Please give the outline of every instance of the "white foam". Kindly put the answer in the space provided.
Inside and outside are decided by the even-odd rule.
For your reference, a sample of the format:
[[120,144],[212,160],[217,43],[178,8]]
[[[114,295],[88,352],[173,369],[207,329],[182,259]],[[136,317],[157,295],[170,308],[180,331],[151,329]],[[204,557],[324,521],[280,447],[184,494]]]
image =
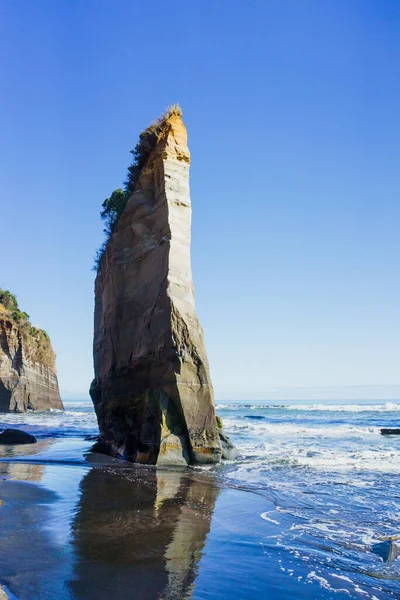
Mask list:
[[[320,449],[318,455],[308,456],[301,449],[295,448],[290,450],[286,448],[286,454],[285,458],[286,462],[298,467],[307,467],[313,469],[334,472],[363,471],[370,471],[384,473],[400,473],[400,451],[387,451],[383,450],[379,451],[365,449],[354,452],[348,452],[338,449]],[[348,480],[345,484],[357,487],[368,487],[368,482],[353,481]],[[268,449],[263,458],[270,457],[269,464],[271,465],[271,458],[275,455],[275,451],[270,452]],[[278,464],[282,462],[282,456],[276,458]]]
[[51,435],[63,433],[66,430],[73,430],[79,433],[85,433],[92,430],[97,431],[97,423],[94,411],[90,411],[68,410],[64,411],[56,410],[48,410],[50,411],[18,413],[5,413],[0,415],[0,429],[12,425],[25,427]]
[[318,583],[323,588],[335,593],[345,593],[350,596],[351,595],[349,591],[345,588],[333,588],[329,583],[327,579],[321,576],[317,575],[315,571],[311,571],[307,576],[307,581],[310,582],[314,581]]
[[271,512],[272,511],[268,511],[266,512],[265,512],[260,515],[262,519],[270,522],[277,525],[280,525],[280,522],[269,517],[268,516],[269,512]]
[[343,575],[339,575],[339,574],[332,573],[332,577],[343,580],[349,583],[353,584],[353,582],[350,578]]
[[367,595],[369,595],[367,591],[361,589],[358,585],[354,585],[354,590],[355,592],[361,594],[369,596]]
[[224,418],[224,428],[230,432],[246,432],[256,435],[265,435],[283,437],[295,436],[318,437],[330,437],[335,438],[361,436],[380,435],[380,427],[369,426],[341,425],[334,424],[321,426],[309,425],[299,425],[295,423],[272,423],[266,420],[256,422],[244,419]]

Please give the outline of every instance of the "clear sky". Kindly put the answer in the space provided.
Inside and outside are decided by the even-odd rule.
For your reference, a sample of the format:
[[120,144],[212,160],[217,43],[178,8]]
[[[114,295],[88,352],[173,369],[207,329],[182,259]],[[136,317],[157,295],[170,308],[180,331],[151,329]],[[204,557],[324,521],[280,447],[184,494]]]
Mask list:
[[192,254],[198,313],[204,330],[216,396],[218,400],[286,397],[396,397],[400,389],[400,234],[399,172],[400,142],[400,5],[398,0],[208,0],[171,2],[128,0],[1,0],[0,5],[0,102],[1,260],[0,286],[13,290],[33,322],[49,331],[57,355],[58,374],[63,396],[86,395],[92,376],[93,255],[102,241],[101,204],[113,189],[122,185],[137,136],[168,104],[181,103],[192,155],[191,184],[193,210]]

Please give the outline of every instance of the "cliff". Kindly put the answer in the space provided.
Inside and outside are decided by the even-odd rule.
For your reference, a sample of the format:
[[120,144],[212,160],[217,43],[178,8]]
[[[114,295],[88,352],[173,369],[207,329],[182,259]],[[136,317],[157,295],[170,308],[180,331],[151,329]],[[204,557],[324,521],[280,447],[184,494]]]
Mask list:
[[28,320],[28,315],[19,311],[15,298],[11,293],[0,290],[0,412],[23,412],[29,410],[63,409],[58,387],[58,383],[55,368],[55,357],[49,337],[43,330],[33,327]]
[[191,205],[189,187],[190,154],[187,145],[187,133],[179,112],[170,111],[156,128],[156,139],[140,170],[133,191],[111,235],[99,264],[95,285],[94,360],[95,378],[90,389],[98,420],[100,432],[114,454],[137,462],[162,465],[219,462],[221,455],[221,447],[217,430],[213,394],[202,330],[196,315],[190,256]]

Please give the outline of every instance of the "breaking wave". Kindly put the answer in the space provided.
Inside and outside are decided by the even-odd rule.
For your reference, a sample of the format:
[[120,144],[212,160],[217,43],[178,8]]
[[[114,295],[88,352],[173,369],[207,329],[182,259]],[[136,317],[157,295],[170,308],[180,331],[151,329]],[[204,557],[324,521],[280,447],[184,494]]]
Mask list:
[[228,403],[218,403],[216,406],[217,410],[232,410],[243,411],[244,409],[257,410],[276,410],[299,411],[349,412],[395,412],[400,411],[400,404],[392,402],[377,404],[326,404],[322,403],[310,404],[250,404]]

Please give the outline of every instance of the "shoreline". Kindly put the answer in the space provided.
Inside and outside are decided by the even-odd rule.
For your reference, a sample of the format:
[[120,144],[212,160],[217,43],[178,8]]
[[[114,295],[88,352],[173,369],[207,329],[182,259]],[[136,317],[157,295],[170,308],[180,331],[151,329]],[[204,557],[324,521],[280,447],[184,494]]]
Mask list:
[[225,426],[241,452],[241,458],[212,467],[189,467],[178,471],[128,463],[105,455],[89,453],[93,442],[84,438],[95,433],[95,421],[92,408],[83,402],[76,411],[22,416],[20,427],[38,436],[36,445],[0,447],[0,499],[5,491],[5,505],[0,506],[3,526],[0,541],[0,579],[17,600],[100,600],[114,596],[131,598],[134,589],[146,600],[226,600],[293,600],[326,600],[339,599],[392,600],[399,594],[400,560],[385,562],[382,541],[397,534],[398,522],[393,474],[399,472],[400,441],[377,434],[384,413],[400,427],[399,413],[387,409],[367,411],[333,409],[299,410],[294,408],[250,407],[220,408]]
[[[240,490],[221,487],[215,479],[206,473],[129,467],[100,466],[59,463],[25,462],[2,462],[3,470],[6,465],[10,474],[0,482],[1,515],[7,524],[5,533],[0,541],[1,584],[18,600],[51,599],[68,600],[74,598],[103,600],[113,594],[124,599],[132,588],[142,600],[160,598],[185,598],[191,596],[218,499],[223,493],[242,494]],[[223,526],[232,536],[232,524]],[[237,499],[237,505],[243,507],[247,501]],[[49,481],[56,478],[59,483],[54,487]],[[45,468],[51,470],[46,480]],[[265,500],[257,499],[264,507]]]

